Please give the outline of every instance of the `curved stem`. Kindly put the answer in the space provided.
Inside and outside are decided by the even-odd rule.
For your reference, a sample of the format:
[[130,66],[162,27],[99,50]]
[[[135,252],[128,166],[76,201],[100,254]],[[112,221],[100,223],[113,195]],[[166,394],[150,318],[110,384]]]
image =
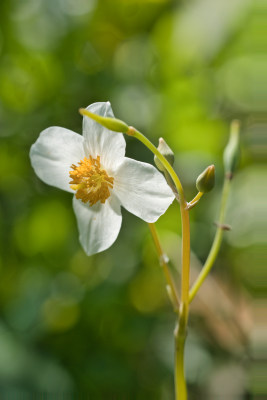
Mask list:
[[226,206],[230,188],[231,181],[231,177],[226,176],[224,182],[220,211],[219,215],[219,219],[216,232],[213,243],[206,261],[198,277],[190,291],[189,298],[190,303],[194,298],[207,276],[211,269],[214,263],[220,249],[221,244],[223,235],[223,232],[227,227],[224,226],[224,221]]
[[180,315],[178,328],[175,334],[176,349],[175,354],[175,377],[176,399],[183,400],[187,400],[187,394],[184,370],[184,347],[186,335],[186,329],[188,320],[189,302],[189,288],[190,266],[190,233],[189,212],[187,209],[187,203],[185,199],[183,188],[179,179],[172,167],[162,154],[158,150],[144,135],[133,127],[129,127],[127,134],[135,137],[139,140],[156,155],[167,171],[172,179],[179,195],[180,208],[182,223],[182,269],[181,292],[181,302],[180,309],[181,315]]
[[178,203],[180,203],[180,200],[179,195],[175,186],[173,183],[173,182],[169,174],[165,169],[164,172],[163,171],[166,180],[168,184],[172,190]]
[[156,155],[170,175],[174,183],[180,197],[180,199],[184,200],[184,193],[183,188],[179,179],[177,175],[170,164],[154,145],[140,132],[133,127],[129,127],[128,131],[126,133],[131,136],[135,137],[139,140],[150,150],[151,150],[154,155]]
[[185,199],[183,188],[179,179],[172,167],[162,154],[158,150],[144,135],[133,127],[129,127],[127,134],[135,137],[139,140],[156,155],[163,165],[171,177],[174,183],[180,198],[180,207],[182,223],[182,276],[181,299],[185,307],[184,315],[188,315],[189,293],[189,284],[190,262],[190,232],[189,213],[187,209],[187,203]]
[[187,209],[189,210],[193,208],[199,201],[203,195],[205,193],[201,192],[197,192],[199,193],[187,204]]
[[154,223],[148,223],[149,228],[153,239],[155,244],[156,249],[159,257],[160,265],[162,265],[164,273],[167,283],[171,290],[171,298],[173,303],[174,309],[175,312],[179,312],[179,298],[175,284],[170,270],[168,264],[167,259],[168,259],[166,255],[163,251],[159,238],[156,228]]

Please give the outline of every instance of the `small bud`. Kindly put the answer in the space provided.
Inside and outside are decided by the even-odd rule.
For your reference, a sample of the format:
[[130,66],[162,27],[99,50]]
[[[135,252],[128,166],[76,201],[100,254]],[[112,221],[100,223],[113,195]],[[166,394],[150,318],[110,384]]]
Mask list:
[[235,120],[231,122],[230,133],[230,137],[224,152],[223,159],[224,157],[224,163],[225,173],[230,175],[231,176],[234,172],[237,166],[239,160],[240,152],[240,137],[239,133],[240,129],[240,125],[239,121]]
[[196,186],[198,191],[204,193],[211,191],[213,189],[215,182],[215,167],[214,165],[210,165],[199,175],[196,181]]
[[[171,166],[173,166],[174,162],[174,154],[170,147],[167,144],[163,138],[160,138],[159,140],[158,151],[164,156]],[[155,157],[154,155],[154,160],[155,164],[160,171],[164,172],[165,170],[164,166],[162,164],[156,155]]]
[[79,112],[82,116],[86,116],[92,119],[108,129],[117,132],[126,133],[129,129],[128,125],[124,122],[120,120],[115,118],[105,117],[100,116],[96,114],[92,113],[86,109],[80,107]]

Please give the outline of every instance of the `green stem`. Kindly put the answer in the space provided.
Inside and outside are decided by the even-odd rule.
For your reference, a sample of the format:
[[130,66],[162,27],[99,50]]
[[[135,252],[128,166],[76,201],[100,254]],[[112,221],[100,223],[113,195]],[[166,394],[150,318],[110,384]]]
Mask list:
[[165,158],[151,142],[140,132],[133,127],[129,127],[128,131],[126,133],[130,136],[132,136],[136,138],[140,141],[155,155],[156,155],[170,175],[174,183],[180,197],[184,202],[184,192],[180,181],[177,175],[170,164],[169,163]]
[[199,193],[187,204],[187,209],[189,210],[193,208],[199,201],[203,195],[205,193],[201,192],[197,192]]
[[183,400],[187,400],[187,394],[185,377],[184,372],[184,348],[186,335],[185,334],[188,320],[189,304],[189,288],[190,266],[190,233],[189,212],[187,209],[187,203],[185,199],[183,188],[179,179],[172,167],[162,154],[158,150],[143,134],[132,127],[130,127],[126,133],[131,136],[135,137],[139,140],[156,155],[172,179],[179,195],[180,206],[182,225],[182,268],[181,291],[181,304],[180,306],[181,314],[179,318],[179,323],[177,331],[175,334],[176,349],[175,354],[175,377],[176,399]]
[[180,314],[178,324],[177,336],[175,334],[175,380],[176,400],[187,400],[187,391],[184,368],[184,355],[186,335],[187,326],[188,322],[189,306],[190,260],[190,233],[189,212],[186,208],[187,204],[185,200],[180,206],[182,221],[182,270],[181,293],[181,299]]
[[149,228],[153,239],[155,244],[155,245],[161,265],[162,265],[166,281],[171,290],[171,299],[173,303],[174,310],[175,312],[179,312],[179,298],[175,284],[170,270],[168,264],[166,260],[167,257],[163,251],[159,238],[156,228],[154,223],[148,223]]
[[222,194],[221,206],[220,208],[219,219],[216,232],[213,243],[206,261],[198,277],[190,291],[189,298],[189,303],[193,300],[199,289],[203,283],[211,269],[214,263],[220,249],[221,244],[223,235],[223,231],[225,230],[224,221],[226,206],[230,188],[231,182],[231,177],[227,176],[225,177],[224,184]]
[[171,177],[174,183],[180,198],[180,207],[182,223],[182,276],[181,299],[183,304],[185,308],[185,315],[187,316],[188,312],[189,296],[189,284],[190,262],[190,232],[189,213],[187,209],[187,203],[185,199],[183,188],[179,179],[172,167],[162,154],[158,150],[144,135],[133,127],[129,127],[127,134],[135,137],[139,140],[149,149],[156,155],[163,165]]
[[169,174],[165,169],[164,172],[163,171],[166,180],[168,184],[172,190],[178,203],[180,203],[180,200],[179,195],[175,186],[173,183],[173,182]]
[[180,319],[174,334],[175,338],[175,400],[187,400],[187,389],[185,376],[184,363],[184,353],[186,336],[187,318],[185,314],[185,308],[181,308]]
[[190,267],[190,229],[189,212],[186,208],[186,201],[180,205],[182,224],[182,270],[181,293],[181,301],[185,308],[185,313],[186,317],[188,316],[189,294],[189,289]]

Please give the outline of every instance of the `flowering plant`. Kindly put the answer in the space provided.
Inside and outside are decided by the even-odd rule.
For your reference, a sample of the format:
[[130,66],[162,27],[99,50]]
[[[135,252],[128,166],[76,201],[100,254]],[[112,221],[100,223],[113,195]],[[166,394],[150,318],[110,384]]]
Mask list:
[[[56,127],[50,127],[43,131],[31,148],[30,155],[32,165],[36,173],[44,182],[74,194],[73,201],[73,207],[77,219],[80,236],[80,241],[85,251],[89,255],[105,250],[113,244],[119,233],[122,221],[121,210],[121,205],[135,215],[150,223],[155,222],[166,210],[172,202],[174,198],[172,191],[161,174],[151,165],[125,157],[125,151],[126,143],[122,133],[111,131],[85,116],[83,122],[83,136],[64,128]],[[95,103],[88,107],[88,111],[109,118],[114,118],[110,103]]]
[[[42,132],[31,148],[30,155],[32,165],[36,173],[44,182],[74,194],[73,205],[77,219],[81,243],[85,251],[89,255],[105,250],[116,240],[121,226],[121,205],[128,210],[148,223],[167,282],[167,290],[177,317],[177,324],[174,332],[175,342],[175,386],[176,400],[187,400],[187,390],[184,371],[184,351],[190,305],[212,267],[219,251],[224,230],[228,230],[229,226],[224,224],[225,209],[231,183],[238,159],[239,151],[239,125],[237,121],[232,122],[230,139],[224,153],[225,177],[219,219],[212,247],[199,275],[190,289],[190,227],[189,212],[199,202],[203,195],[213,189],[215,177],[215,165],[208,166],[196,180],[197,195],[190,201],[186,201],[184,190],[179,178],[173,168],[174,154],[162,138],[157,149],[141,132],[114,117],[110,103],[94,103],[86,109],[79,109],[83,117],[83,136],[63,128],[51,127]],[[180,294],[170,271],[167,258],[163,251],[154,223],[167,209],[175,198],[180,204],[182,232],[182,272]],[[125,157],[125,141],[122,133],[135,137],[143,143],[154,155],[155,164],[162,174],[154,166]]]

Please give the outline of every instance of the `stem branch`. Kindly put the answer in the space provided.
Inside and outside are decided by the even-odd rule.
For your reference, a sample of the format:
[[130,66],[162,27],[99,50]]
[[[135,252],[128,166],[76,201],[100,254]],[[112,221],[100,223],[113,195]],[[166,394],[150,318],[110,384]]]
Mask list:
[[223,187],[221,204],[220,208],[219,219],[216,232],[213,243],[206,261],[198,277],[190,291],[189,298],[190,303],[194,298],[207,276],[211,269],[215,261],[221,246],[224,228],[224,221],[226,206],[230,188],[231,181],[231,177],[226,174]]
[[165,253],[163,251],[156,228],[154,223],[148,223],[149,228],[153,239],[154,241],[158,256],[160,261],[160,265],[162,265],[164,273],[167,283],[171,290],[173,302],[174,310],[175,312],[179,312],[179,298],[175,284],[170,270],[168,264],[167,260],[166,262],[167,257]]
[[203,195],[205,193],[201,192],[197,192],[199,193],[187,204],[187,209],[189,210],[193,208],[199,201]]

